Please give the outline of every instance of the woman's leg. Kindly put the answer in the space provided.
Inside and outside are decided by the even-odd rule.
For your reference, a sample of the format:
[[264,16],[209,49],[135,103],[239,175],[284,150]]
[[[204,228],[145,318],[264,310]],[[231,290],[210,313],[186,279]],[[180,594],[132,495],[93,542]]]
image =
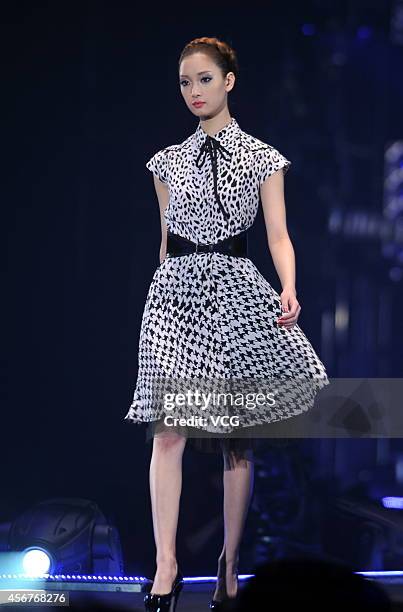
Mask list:
[[151,593],[162,594],[169,593],[177,571],[176,550],[176,538],[179,510],[179,506],[182,484],[182,457],[186,442],[186,436],[169,432],[156,434],[153,439],[153,450],[150,465],[150,492],[151,496],[153,525],[156,548],[156,560],[157,568]]
[[220,600],[225,596],[225,584],[228,597],[235,597],[237,590],[237,581],[239,550],[242,534],[251,498],[253,493],[254,477],[254,462],[253,449],[243,451],[242,457],[237,457],[233,454],[223,454],[224,462],[223,482],[224,486],[224,543],[218,564],[217,586],[213,598]]

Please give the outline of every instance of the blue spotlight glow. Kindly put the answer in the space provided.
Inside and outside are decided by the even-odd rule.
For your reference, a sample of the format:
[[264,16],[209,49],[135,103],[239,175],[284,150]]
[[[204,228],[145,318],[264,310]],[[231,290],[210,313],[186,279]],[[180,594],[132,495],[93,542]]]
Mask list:
[[402,281],[403,277],[403,269],[397,266],[393,266],[389,271],[389,277],[392,282],[394,282],[398,283]]
[[316,30],[315,25],[311,23],[306,23],[301,26],[302,33],[306,36],[310,36],[315,34]]
[[357,38],[362,40],[369,39],[372,35],[372,30],[370,27],[366,26],[360,26],[357,30]]
[[385,508],[403,509],[403,498],[401,497],[392,496],[382,497],[382,503]]
[[49,555],[45,550],[37,548],[26,549],[22,562],[24,571],[28,576],[37,576],[45,574],[49,571],[51,564],[51,559]]

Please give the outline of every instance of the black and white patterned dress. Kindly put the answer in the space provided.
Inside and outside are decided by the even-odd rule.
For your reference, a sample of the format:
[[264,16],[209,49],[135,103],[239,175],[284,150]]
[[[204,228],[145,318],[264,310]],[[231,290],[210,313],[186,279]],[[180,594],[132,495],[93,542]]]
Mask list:
[[[165,259],[156,269],[149,288],[141,324],[137,381],[132,402],[124,420],[130,423],[147,423],[147,442],[157,433],[165,429],[163,408],[154,404],[151,389],[154,377],[167,376],[173,378],[258,378],[288,375],[307,377],[314,382],[314,393],[298,397],[275,410],[267,406],[247,412],[249,432],[260,425],[282,420],[307,411],[313,403],[315,391],[329,383],[324,366],[298,324],[288,330],[275,322],[282,313],[281,298],[248,257],[236,257],[214,253],[194,253]],[[278,150],[243,131],[233,116],[230,122],[212,137],[208,136],[199,123],[195,132],[182,142],[158,151],[145,165],[169,187],[169,201],[165,216],[168,230],[194,242],[213,243],[237,234],[253,226],[260,200],[259,189],[264,180],[281,168],[285,174],[291,164]],[[255,447],[253,435],[249,437],[229,437],[224,434],[220,436],[188,437],[195,449],[206,451]]]

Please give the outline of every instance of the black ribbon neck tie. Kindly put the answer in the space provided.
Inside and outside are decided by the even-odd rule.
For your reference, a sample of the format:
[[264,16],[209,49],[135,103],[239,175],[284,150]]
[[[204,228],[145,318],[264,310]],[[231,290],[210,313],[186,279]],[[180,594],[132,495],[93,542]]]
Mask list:
[[209,156],[211,161],[214,181],[214,188],[215,198],[220,208],[225,219],[229,219],[229,214],[225,209],[219,197],[217,183],[217,161],[218,153],[220,153],[224,159],[227,154],[228,156],[228,162],[231,157],[231,152],[223,146],[220,142],[209,135],[207,135],[205,140],[200,149],[199,155],[196,160],[196,166],[201,168],[207,158],[207,153]]

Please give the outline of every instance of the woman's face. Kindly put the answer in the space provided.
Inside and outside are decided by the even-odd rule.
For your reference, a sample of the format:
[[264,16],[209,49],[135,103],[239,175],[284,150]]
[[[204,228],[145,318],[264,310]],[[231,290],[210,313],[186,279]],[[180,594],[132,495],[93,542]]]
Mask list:
[[[180,65],[179,76],[179,82],[182,95],[188,107],[194,115],[203,118],[210,118],[214,116],[227,105],[227,93],[232,89],[235,79],[234,72],[229,72],[224,79],[220,69],[209,56],[201,52],[197,52],[183,59]],[[194,106],[193,102],[203,102],[198,106]]]

